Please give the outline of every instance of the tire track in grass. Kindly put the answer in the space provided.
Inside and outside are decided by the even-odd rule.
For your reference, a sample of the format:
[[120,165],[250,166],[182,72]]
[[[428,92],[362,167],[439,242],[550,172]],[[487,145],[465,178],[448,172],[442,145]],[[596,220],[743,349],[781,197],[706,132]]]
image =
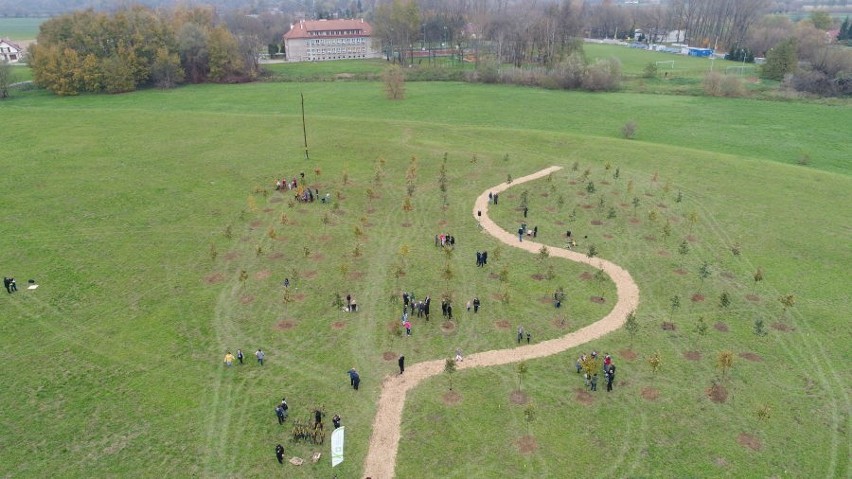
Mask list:
[[[638,287],[627,271],[609,261],[588,257],[583,254],[548,245],[551,256],[590,265],[607,273],[616,285],[618,299],[613,309],[601,320],[561,337],[535,344],[508,349],[486,351],[469,355],[457,368],[462,369],[502,365],[550,356],[601,337],[621,327],[629,313],[637,308],[639,303],[639,292]],[[377,410],[364,467],[364,475],[376,478],[387,479],[394,476],[396,459],[400,437],[401,416],[407,392],[415,387],[422,381],[443,371],[444,359],[438,359],[415,364],[407,368],[404,375],[387,376],[383,379]],[[473,216],[487,232],[505,244],[537,254],[543,244],[532,241],[519,242],[516,235],[501,229],[488,215],[488,192],[500,193],[512,186],[544,177],[562,168],[554,166],[515,180],[511,185],[504,183],[485,190],[476,200],[473,210]],[[477,215],[477,211],[482,211],[482,218]]]

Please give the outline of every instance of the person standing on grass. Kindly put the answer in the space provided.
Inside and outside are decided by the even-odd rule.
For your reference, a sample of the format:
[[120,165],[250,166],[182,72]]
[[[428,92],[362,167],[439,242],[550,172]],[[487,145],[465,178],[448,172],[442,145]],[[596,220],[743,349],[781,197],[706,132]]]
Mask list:
[[474,313],[478,313],[478,310],[480,306],[480,300],[477,298],[479,297],[474,297],[473,302],[472,301],[473,305]]
[[452,320],[453,318],[452,305],[451,303],[448,303],[447,308],[447,316],[449,320]]
[[597,373],[595,373],[592,377],[590,383],[591,391],[596,391],[597,383]]
[[283,464],[284,454],[284,447],[280,444],[279,444],[275,447],[275,451],[276,457],[277,459],[280,464]]
[[527,344],[530,344],[531,338],[531,334],[528,330],[526,333],[526,336]]
[[234,359],[234,356],[228,351],[224,357],[224,362],[226,366],[227,367],[231,367],[233,363]]
[[526,218],[527,218],[528,212],[528,207],[525,206],[523,210],[523,217]]
[[360,384],[360,379],[359,375],[356,370],[353,366],[348,372],[348,373],[350,377],[350,385],[356,390],[358,390],[359,382]]
[[487,265],[487,251],[483,251],[482,254],[482,264],[483,266]]
[[607,386],[607,392],[611,392],[613,388],[614,374],[611,370],[607,370],[606,374]]
[[341,419],[339,415],[337,414],[335,414],[332,419],[332,421],[334,429],[340,428],[341,426]]
[[242,349],[238,349],[236,357],[240,364],[241,365],[243,365],[244,364],[243,359],[244,361],[244,356],[241,350]]
[[398,362],[400,373],[399,372],[400,375],[404,373],[404,367],[405,357],[404,355],[400,355]]
[[517,343],[520,344],[523,338],[524,332],[524,330],[522,326],[519,326],[517,332]]
[[533,237],[536,238],[537,236],[537,232],[538,230],[537,226],[534,226],[533,231]]
[[403,324],[403,325],[406,330],[406,336],[411,336],[411,330],[412,326],[410,322],[411,321],[406,320]]
[[495,206],[497,203],[498,205],[498,193],[495,193],[493,198]]
[[518,234],[519,242],[521,242],[523,241],[523,237],[524,231],[523,227],[522,227],[518,229]]
[[263,366],[265,355],[261,348],[259,348],[255,354],[257,358],[258,364],[261,366]]
[[278,424],[280,425],[284,424],[285,420],[284,410],[283,409],[282,405],[277,405],[275,408],[275,412],[278,420]]

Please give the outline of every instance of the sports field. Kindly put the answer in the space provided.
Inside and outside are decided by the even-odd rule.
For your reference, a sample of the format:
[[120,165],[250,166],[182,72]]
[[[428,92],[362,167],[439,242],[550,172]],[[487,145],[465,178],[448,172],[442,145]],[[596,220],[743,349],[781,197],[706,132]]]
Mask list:
[[[20,92],[0,105],[4,121],[0,266],[22,289],[0,299],[3,359],[0,475],[14,477],[186,476],[217,477],[291,477],[361,477],[382,377],[395,373],[399,353],[410,363],[511,347],[521,323],[537,342],[563,335],[606,316],[614,301],[614,285],[593,268],[506,247],[479,231],[471,212],[474,199],[488,187],[555,165],[564,167],[553,176],[507,190],[490,214],[506,230],[538,225],[538,241],[564,248],[569,228],[585,254],[593,244],[597,255],[628,269],[639,285],[638,332],[619,331],[591,344],[530,363],[522,376],[515,365],[457,372],[450,397],[447,375],[429,380],[406,398],[396,472],[401,477],[845,477],[849,475],[849,358],[850,170],[847,148],[849,106],[632,94],[594,94],[454,83],[408,82],[405,101],[386,101],[380,82],[337,81],[189,87],[112,96],[54,97],[42,92]],[[292,420],[307,421],[316,406],[341,415],[346,429],[346,460],[332,472],[327,447],[291,441]],[[613,391],[586,392],[573,366],[578,354],[594,350],[612,354],[619,370]],[[415,318],[412,337],[397,335],[403,290],[434,298],[431,321]],[[273,188],[282,175],[331,195],[329,203],[301,203]],[[272,451],[281,442],[288,457],[324,452],[318,465],[279,466]],[[452,295],[456,318],[449,324],[439,316],[440,296]],[[458,239],[452,254],[434,246],[434,235],[444,232]],[[279,427],[272,409],[286,395],[291,421]],[[241,347],[248,364],[225,368],[221,358]],[[361,312],[348,314],[332,304],[351,293]],[[310,159],[304,157],[300,94],[304,94]],[[620,128],[630,119],[637,123],[636,140],[623,140]],[[464,311],[465,302],[476,295],[484,305],[477,315]],[[346,370],[361,371],[361,390],[351,390]],[[549,299],[560,286],[568,298],[558,310]],[[730,370],[716,367],[722,350],[734,356]],[[475,267],[477,250],[489,250],[488,267]],[[656,352],[662,360],[656,374],[646,360]],[[255,364],[256,349],[266,350],[266,365]],[[793,294],[793,305],[785,308],[778,298]],[[518,208],[525,197],[529,210],[526,220]],[[25,290],[30,277],[41,286]]]

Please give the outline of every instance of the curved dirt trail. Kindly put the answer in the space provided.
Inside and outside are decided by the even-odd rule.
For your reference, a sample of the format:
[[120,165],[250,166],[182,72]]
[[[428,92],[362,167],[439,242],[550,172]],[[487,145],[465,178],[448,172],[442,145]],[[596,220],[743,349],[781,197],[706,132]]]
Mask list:
[[[598,338],[621,327],[629,313],[637,308],[639,303],[639,289],[627,271],[611,262],[561,248],[547,245],[550,255],[593,266],[608,274],[616,286],[618,299],[612,311],[601,320],[562,337],[534,344],[507,349],[486,351],[466,356],[463,362],[457,364],[458,370],[500,365],[549,356]],[[368,451],[364,466],[364,476],[374,479],[389,479],[394,477],[395,464],[400,436],[401,418],[407,392],[418,385],[423,380],[443,372],[445,358],[413,364],[407,367],[403,375],[386,376],[383,382]],[[512,186],[543,177],[562,168],[554,166],[515,180],[510,184],[503,183],[483,192],[477,199],[473,209],[473,215],[487,232],[505,244],[537,254],[544,244],[525,240],[519,243],[517,235],[504,231],[488,217],[488,193],[500,193]],[[477,211],[482,211],[482,217],[477,217]]]

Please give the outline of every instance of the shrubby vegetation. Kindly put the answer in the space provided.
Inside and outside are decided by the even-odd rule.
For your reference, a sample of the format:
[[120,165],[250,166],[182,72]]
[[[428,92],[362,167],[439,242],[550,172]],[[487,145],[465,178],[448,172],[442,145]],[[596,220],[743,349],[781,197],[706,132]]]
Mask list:
[[171,87],[186,81],[193,83],[214,82],[240,82],[250,80],[256,75],[255,50],[216,21],[213,9],[202,7],[164,11],[137,6],[111,14],[100,13],[90,10],[66,15],[49,20],[42,25],[37,44],[30,49],[34,81],[39,85],[59,95],[75,95],[82,92],[101,92],[116,93],[132,91],[143,86]]

